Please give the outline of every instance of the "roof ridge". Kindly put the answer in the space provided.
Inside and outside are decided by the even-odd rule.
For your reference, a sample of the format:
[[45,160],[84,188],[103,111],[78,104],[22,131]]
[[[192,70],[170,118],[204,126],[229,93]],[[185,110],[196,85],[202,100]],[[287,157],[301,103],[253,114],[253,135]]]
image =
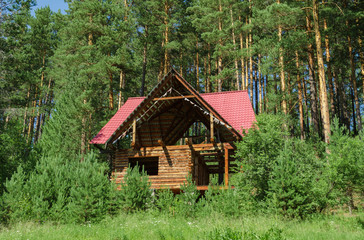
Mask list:
[[213,95],[224,94],[235,93],[244,92],[248,92],[248,90],[235,90],[231,91],[227,91],[219,92],[203,93],[198,93],[201,95]]

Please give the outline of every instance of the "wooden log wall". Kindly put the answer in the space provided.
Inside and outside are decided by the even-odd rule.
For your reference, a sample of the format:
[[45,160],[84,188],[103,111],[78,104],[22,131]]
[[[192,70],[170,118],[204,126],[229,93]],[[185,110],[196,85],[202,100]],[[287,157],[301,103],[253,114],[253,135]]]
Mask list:
[[125,175],[129,162],[129,158],[144,157],[159,157],[158,168],[158,175],[149,176],[151,183],[151,188],[157,189],[162,188],[169,188],[173,189],[178,188],[186,181],[186,177],[193,171],[192,153],[193,151],[187,146],[177,146],[155,147],[149,147],[138,149],[117,150],[114,157],[112,167],[113,176],[117,184],[120,183]]

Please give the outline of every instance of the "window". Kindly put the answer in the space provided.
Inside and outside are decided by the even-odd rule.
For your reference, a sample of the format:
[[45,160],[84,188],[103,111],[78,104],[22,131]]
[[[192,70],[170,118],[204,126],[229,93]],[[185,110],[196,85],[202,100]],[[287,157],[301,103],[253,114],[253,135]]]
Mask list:
[[137,158],[129,158],[129,164],[132,168],[136,166],[137,165],[139,165],[140,169],[141,172],[144,166],[144,171],[149,175],[158,175],[158,167],[159,157],[145,157],[139,158],[139,157]]

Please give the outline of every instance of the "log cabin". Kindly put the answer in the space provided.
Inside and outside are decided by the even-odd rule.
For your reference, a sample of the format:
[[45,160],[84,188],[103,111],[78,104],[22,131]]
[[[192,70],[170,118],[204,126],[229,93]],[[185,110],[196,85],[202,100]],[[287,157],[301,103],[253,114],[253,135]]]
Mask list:
[[125,103],[110,120],[90,142],[103,151],[110,154],[112,177],[118,184],[122,181],[128,167],[133,167],[137,164],[143,167],[147,173],[153,189],[168,188],[177,192],[190,173],[199,190],[206,190],[212,177],[217,178],[220,184],[229,185],[229,176],[234,166],[234,152],[236,148],[234,143],[242,138],[243,129],[247,130],[252,127],[255,120],[254,112],[247,91],[234,91],[210,93],[199,93],[173,68],[154,88],[146,97],[131,97]]

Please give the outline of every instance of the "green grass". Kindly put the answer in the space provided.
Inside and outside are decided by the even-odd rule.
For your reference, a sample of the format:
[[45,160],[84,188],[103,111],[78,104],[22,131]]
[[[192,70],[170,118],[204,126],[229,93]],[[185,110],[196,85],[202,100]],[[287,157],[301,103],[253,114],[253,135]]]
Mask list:
[[276,230],[281,238],[274,238],[279,239],[364,239],[364,215],[356,216],[323,216],[304,221],[279,219],[273,216],[265,216],[261,215],[253,216],[244,216],[237,218],[226,217],[219,215],[204,217],[190,218],[174,217],[152,213],[139,213],[135,214],[121,214],[113,218],[108,218],[97,224],[58,224],[46,223],[42,224],[31,222],[13,224],[8,227],[4,227],[0,229],[0,239],[50,239],[110,239],[114,240],[131,239],[235,239],[234,236],[242,236],[246,239],[272,239],[274,235],[270,235],[270,229]]

